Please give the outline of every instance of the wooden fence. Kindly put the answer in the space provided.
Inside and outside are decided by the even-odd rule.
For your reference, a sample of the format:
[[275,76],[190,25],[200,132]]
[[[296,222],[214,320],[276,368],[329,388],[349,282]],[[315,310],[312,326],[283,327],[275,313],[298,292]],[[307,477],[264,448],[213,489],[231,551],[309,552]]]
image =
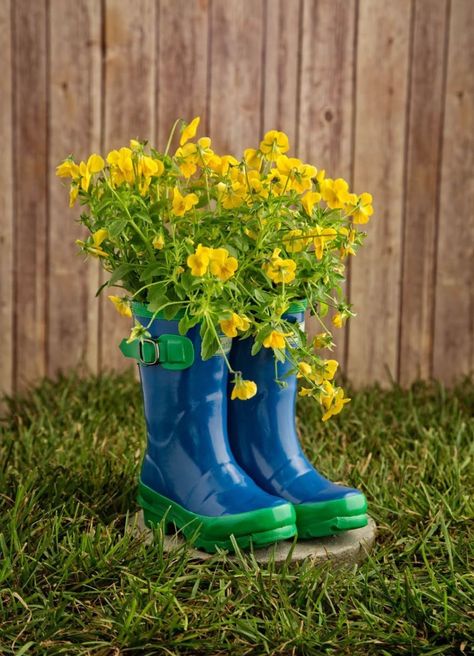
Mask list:
[[91,371],[124,366],[116,345],[129,328],[103,300],[93,297],[101,277],[97,263],[78,256],[74,240],[80,233],[66,204],[65,192],[54,175],[55,164],[70,152],[81,158],[93,151],[104,152],[135,137],[151,139],[162,146],[174,118],[200,116],[217,149],[238,152],[257,141],[267,128],[287,130],[296,154],[350,181],[357,192],[373,191],[376,209],[366,245],[351,263],[347,286],[358,316],[339,336],[338,352],[344,373],[357,385],[394,378],[404,385],[419,377],[437,377],[448,383],[473,368],[474,66],[474,0],[128,0],[0,0],[0,50],[3,64],[0,79],[0,332],[1,338],[0,387],[8,392],[34,380],[84,363]]

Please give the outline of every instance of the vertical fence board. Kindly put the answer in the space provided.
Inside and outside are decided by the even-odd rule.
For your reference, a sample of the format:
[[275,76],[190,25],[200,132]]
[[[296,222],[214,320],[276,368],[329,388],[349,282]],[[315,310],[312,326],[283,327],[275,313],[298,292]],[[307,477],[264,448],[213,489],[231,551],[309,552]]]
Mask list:
[[188,122],[195,116],[201,116],[200,136],[207,127],[208,43],[208,21],[209,4],[208,0],[193,2],[186,0],[160,0],[157,70],[157,144],[159,149],[164,149],[171,129],[176,119],[181,118]]
[[350,380],[358,386],[372,380],[387,382],[387,371],[394,378],[397,373],[401,259],[401,241],[404,189],[404,155],[411,6],[409,0],[400,0],[396,3],[381,3],[376,0],[361,0],[359,5],[358,28],[356,116],[354,179],[354,190],[358,193],[369,191],[374,194],[375,214],[368,227],[369,238],[352,265],[350,283],[350,296],[358,316],[349,325],[347,373]]
[[[94,295],[99,283],[98,263],[91,258],[86,261],[79,255],[75,240],[85,234],[74,221],[82,209],[78,204],[71,210],[67,210],[67,191],[55,176],[54,167],[71,152],[79,159],[85,159],[91,152],[100,150],[101,5],[93,0],[77,0],[73,2],[53,2],[50,6],[50,65],[49,194],[50,201],[49,234],[48,336],[49,346],[48,374],[53,375],[59,370],[76,366],[81,362],[86,363],[89,370],[96,371],[98,360],[97,336],[98,332],[98,302]],[[63,239],[66,230],[69,239]]]
[[261,131],[262,79],[261,65],[262,61],[264,4],[263,0],[254,0],[250,12],[248,6],[239,0],[213,0],[212,5],[211,30],[211,71],[209,108],[210,118],[210,133],[213,138],[217,152],[227,152],[239,156],[244,148],[253,147],[258,143]]
[[14,30],[13,34],[15,89],[14,94],[14,152],[15,256],[15,320],[14,331],[16,379],[16,386],[21,387],[45,374],[47,356],[45,339],[46,329],[45,301],[47,292],[46,286],[47,228],[47,76],[46,1],[40,0],[32,3],[27,0],[14,0]]
[[[156,21],[156,3],[152,0],[137,0],[131,3],[126,0],[106,0],[105,9],[105,27],[104,114],[103,138],[105,151],[128,144],[130,138],[154,140],[155,130],[155,69],[156,47],[155,35]],[[102,296],[100,361],[102,368],[107,369],[113,367],[119,369],[131,367],[129,362],[121,356],[118,347],[119,342],[130,331],[130,322],[118,315],[106,297],[115,291],[105,290]]]
[[444,104],[444,67],[447,0],[416,0],[414,22],[414,36],[410,98],[406,172],[406,193],[403,247],[403,266],[400,329],[399,362],[399,380],[402,385],[409,384],[418,378],[427,378],[431,375],[433,306],[434,296],[435,246],[438,188],[438,174],[440,159],[440,132],[442,128],[442,112]]
[[[300,114],[298,124],[298,154],[307,161],[326,171],[329,177],[350,179],[352,168],[353,87],[354,57],[355,2],[351,0],[304,0],[303,5],[300,98]],[[345,368],[345,328],[334,333],[336,344],[334,355],[340,361],[343,372]],[[320,323],[314,319],[308,322],[308,329],[311,335],[322,330]]]
[[298,93],[298,73],[300,45],[299,40],[300,15],[301,5],[300,0],[271,0],[267,4],[267,10],[265,14],[265,47],[263,77],[263,128],[262,133],[272,129],[278,129],[288,134],[290,143],[290,154],[294,154],[296,146],[296,136]]
[[[73,1],[47,0],[5,0],[0,6],[0,38],[4,66],[0,85],[2,152],[0,159],[0,329],[3,347],[0,362],[0,391],[8,392],[84,360],[90,370],[127,367],[116,346],[131,324],[114,312],[104,293],[99,303],[94,297],[95,284],[105,279],[94,260],[84,263],[73,242],[80,233],[67,206],[67,194],[53,173],[56,163],[71,151],[79,158],[125,144],[133,137],[150,139],[163,149],[173,120],[202,115],[201,134],[208,133],[217,152],[241,153],[244,148],[257,144],[264,130],[275,128],[288,132],[293,153],[327,170],[328,174],[347,178],[356,192],[373,191],[375,211],[364,248],[351,261],[348,291],[358,317],[343,331],[337,331],[337,356],[351,381],[357,386],[397,376],[402,385],[433,375],[448,384],[474,368],[473,238],[474,90],[474,3],[470,0],[400,0],[394,4],[371,0],[255,0],[250,10],[241,0],[81,0]],[[320,328],[311,320],[309,330],[314,332]]]
[[474,294],[473,290],[474,268],[474,180],[473,175],[474,159],[474,4],[471,0],[457,0],[451,3],[451,12],[442,169],[439,230],[437,244],[437,268],[435,310],[433,375],[451,384],[456,378],[473,371],[474,366]]
[[2,54],[3,69],[0,78],[0,142],[2,146],[0,153],[0,178],[2,182],[0,189],[0,334],[2,338],[2,354],[0,358],[0,394],[10,394],[13,389],[13,232],[13,191],[12,168],[12,93],[11,8],[10,1],[0,3],[0,50]]

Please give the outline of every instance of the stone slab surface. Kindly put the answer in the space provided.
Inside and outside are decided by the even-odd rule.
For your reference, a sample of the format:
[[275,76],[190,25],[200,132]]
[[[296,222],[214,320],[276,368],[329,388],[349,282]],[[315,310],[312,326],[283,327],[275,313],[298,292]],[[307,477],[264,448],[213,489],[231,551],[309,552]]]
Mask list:
[[[299,540],[293,547],[293,541],[283,541],[267,547],[253,550],[253,554],[258,563],[266,563],[271,559],[278,563],[286,561],[292,548],[291,560],[296,562],[310,558],[315,564],[329,561],[336,566],[357,564],[363,561],[375,543],[376,527],[374,520],[370,518],[366,527],[345,532],[336,536],[307,540]],[[144,538],[147,543],[151,543],[153,539],[153,531],[145,526],[142,511],[136,514],[131,523],[131,529]],[[164,550],[169,551],[183,546],[185,540],[177,534],[164,537]],[[190,554],[193,559],[204,561],[215,556],[191,547]],[[229,555],[231,559],[237,556]]]

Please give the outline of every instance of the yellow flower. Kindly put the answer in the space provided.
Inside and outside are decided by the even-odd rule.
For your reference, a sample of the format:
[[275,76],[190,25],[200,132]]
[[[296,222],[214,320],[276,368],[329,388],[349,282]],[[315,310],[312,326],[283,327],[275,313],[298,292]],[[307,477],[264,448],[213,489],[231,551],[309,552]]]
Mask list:
[[105,164],[104,159],[99,155],[94,153],[89,156],[87,163],[87,168],[90,172],[92,174],[98,173],[104,168]]
[[343,327],[346,320],[346,318],[342,313],[338,312],[332,317],[332,322],[334,326],[338,328],[342,328]]
[[261,163],[262,161],[261,156],[257,150],[252,148],[249,148],[244,151],[244,160],[247,165],[249,169],[253,169],[259,171],[261,167]]
[[325,381],[329,381],[333,379],[337,370],[338,366],[338,362],[335,360],[324,360],[322,366],[319,370],[314,372],[312,378],[317,385],[321,385]]
[[310,378],[312,375],[312,367],[307,363],[303,361],[298,364],[298,369],[297,378],[301,378],[303,377]]
[[225,281],[233,276],[238,267],[238,263],[237,259],[229,255],[228,249],[221,248],[216,249],[212,249],[210,255],[210,269],[212,274],[217,276],[220,280]]
[[195,136],[200,122],[200,117],[194,117],[191,122],[182,129],[180,140],[180,146],[182,146]]
[[348,207],[348,214],[352,214],[353,224],[366,224],[374,212],[372,204],[373,200],[371,194],[367,193],[363,193],[358,197],[357,202],[355,207]]
[[79,170],[79,166],[70,159],[66,159],[60,164],[56,168],[56,175],[61,178],[67,178],[78,179],[80,176]]
[[342,226],[339,230],[339,234],[346,238],[345,243],[340,249],[340,256],[342,260],[349,255],[354,255],[356,254],[352,246],[355,240],[356,235],[356,231],[353,229],[348,229]]
[[130,148],[123,147],[118,150],[111,150],[107,156],[107,161],[111,168],[111,176],[113,184],[119,185],[125,182],[132,184],[135,178],[135,174],[133,166],[132,151]]
[[310,216],[312,216],[314,205],[318,203],[321,199],[321,194],[317,192],[307,192],[303,197],[301,202],[306,212]]
[[301,252],[305,248],[309,241],[304,235],[303,231],[299,229],[293,229],[295,230],[290,230],[284,238],[283,241],[286,251],[291,253],[296,252]]
[[148,156],[143,155],[139,160],[138,166],[138,170],[139,174],[145,177],[150,177],[154,176],[158,177],[161,176],[164,171],[164,166],[162,160],[156,160]]
[[210,249],[199,244],[197,248],[195,253],[188,256],[187,260],[187,264],[191,269],[191,274],[194,276],[201,277],[207,272],[210,260]]
[[331,209],[339,209],[344,207],[350,200],[350,196],[348,184],[344,179],[340,178],[334,180],[327,178],[320,183],[321,194],[323,199]]
[[132,312],[129,304],[127,300],[118,296],[110,295],[108,297],[113,304],[116,310],[122,315],[128,317],[132,317]]
[[277,158],[276,163],[278,171],[283,175],[289,177],[291,181],[289,187],[299,193],[301,193],[312,188],[312,179],[316,177],[317,173],[317,169],[313,166],[304,163],[297,158],[290,158],[285,155],[282,155]]
[[187,143],[182,147],[178,148],[175,154],[178,166],[183,176],[188,179],[196,172],[199,154],[196,144],[192,143]]
[[241,316],[233,312],[230,319],[221,320],[220,325],[222,332],[228,337],[232,338],[237,336],[237,330],[244,332],[250,327],[250,322],[248,318],[244,316]]
[[325,249],[328,243],[329,243],[337,237],[337,232],[334,228],[328,227],[323,227],[316,225],[313,230],[313,235],[315,232],[317,236],[314,236],[313,241],[316,256],[318,259],[322,259]]
[[263,346],[266,348],[270,348],[284,350],[285,348],[285,337],[291,336],[291,333],[283,333],[279,331],[274,330],[263,340]]
[[198,203],[198,198],[196,194],[192,193],[182,196],[182,195],[176,186],[173,191],[173,195],[172,208],[173,214],[177,216],[182,216]]
[[332,337],[330,333],[326,332],[321,332],[323,333],[316,334],[313,339],[312,344],[315,349],[321,349],[330,347],[332,344]]
[[99,247],[108,236],[108,232],[106,228],[102,228],[92,234],[93,241],[95,246]]
[[133,150],[138,152],[142,150],[143,147],[140,141],[134,139],[130,139],[130,148]]
[[155,236],[152,242],[153,248],[160,250],[164,247],[165,242],[164,237],[162,233],[158,234],[160,235]]
[[231,396],[231,400],[239,399],[240,400],[247,400],[253,397],[257,392],[257,386],[255,382],[248,380],[243,380],[239,375],[234,381],[234,385]]
[[220,181],[217,185],[218,196],[222,206],[226,209],[231,209],[236,208],[243,204],[245,198],[246,190],[245,185],[241,182],[235,179],[230,185]]
[[271,130],[266,133],[260,144],[260,150],[269,161],[275,161],[279,155],[283,154],[289,150],[289,142],[288,137],[285,133],[275,130]]
[[344,397],[344,391],[342,388],[338,388],[336,392],[331,395],[329,404],[324,404],[327,409],[322,418],[323,423],[329,419],[329,418],[341,412],[345,404],[349,403],[351,399]]
[[77,184],[73,184],[70,189],[69,198],[69,207],[73,207],[74,206],[77,199],[79,188]]
[[279,255],[280,249],[275,249],[271,258],[270,262],[263,267],[266,273],[271,280],[276,283],[291,283],[295,278],[296,263],[290,259],[282,259]]
[[108,236],[108,231],[102,228],[95,232],[91,234],[92,240],[92,244],[80,240],[76,240],[76,244],[80,246],[88,253],[95,257],[108,257],[107,253],[101,248],[101,245]]

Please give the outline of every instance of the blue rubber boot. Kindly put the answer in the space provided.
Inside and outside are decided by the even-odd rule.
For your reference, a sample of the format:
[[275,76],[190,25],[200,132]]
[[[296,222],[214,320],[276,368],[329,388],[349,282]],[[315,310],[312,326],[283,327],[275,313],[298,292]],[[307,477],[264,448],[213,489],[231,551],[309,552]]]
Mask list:
[[[234,340],[232,345],[230,361],[233,369],[242,372],[244,378],[257,383],[257,395],[246,401],[237,400],[229,401],[229,435],[231,447],[237,461],[261,488],[294,504],[297,518],[298,537],[306,538],[326,536],[367,525],[367,504],[365,496],[358,490],[333,483],[325,478],[312,466],[301,449],[295,423],[295,412],[297,388],[296,375],[287,375],[292,367],[288,362],[278,364],[278,376],[289,385],[284,389],[275,382],[275,364],[272,349],[262,348],[255,356],[251,355],[253,339]],[[302,324],[304,320],[304,310],[292,312],[291,308],[284,318]]]
[[[124,339],[120,347],[124,354],[139,361],[148,439],[139,484],[139,503],[143,508],[146,525],[155,525],[164,520],[165,529],[174,525],[188,537],[198,534],[195,545],[211,552],[219,548],[232,549],[231,534],[240,547],[261,546],[296,535],[295,512],[291,504],[262,490],[237,464],[229,446],[227,431],[227,367],[221,354],[204,361],[200,357],[201,342],[198,327],[191,329],[185,338],[178,334],[178,320],[155,319],[148,328],[153,339],[127,344]],[[152,316],[144,305],[133,303],[134,316],[146,327]]]

